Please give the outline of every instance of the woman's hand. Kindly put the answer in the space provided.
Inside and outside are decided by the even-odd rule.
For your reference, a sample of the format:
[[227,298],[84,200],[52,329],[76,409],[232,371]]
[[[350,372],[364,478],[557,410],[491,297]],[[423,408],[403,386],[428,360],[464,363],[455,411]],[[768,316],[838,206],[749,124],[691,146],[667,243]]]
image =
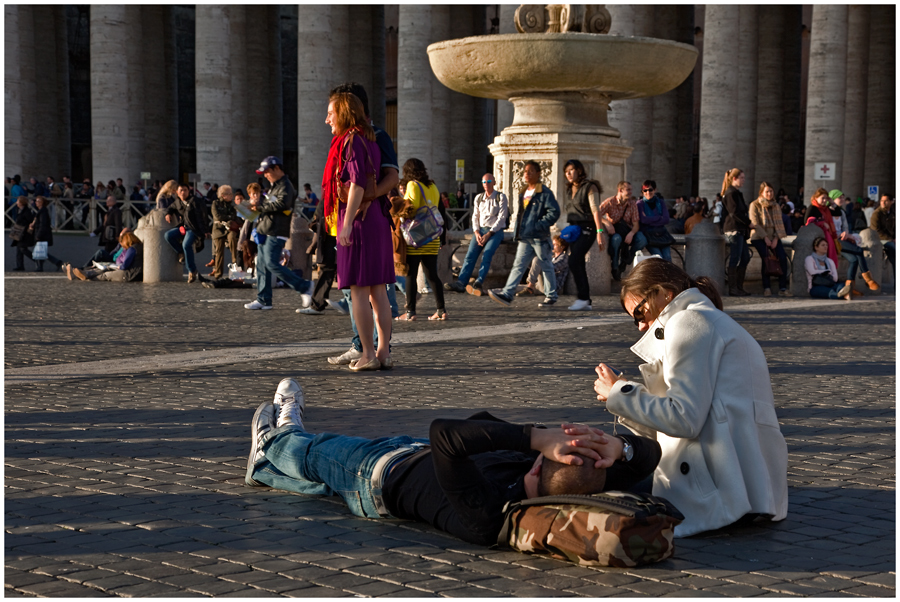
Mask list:
[[594,369],[598,376],[594,383],[594,389],[597,394],[597,399],[602,402],[606,402],[610,391],[613,385],[619,380],[626,380],[621,376],[617,376],[605,363],[601,363]]
[[341,245],[346,247],[351,245],[352,239],[352,222],[345,221],[343,225],[339,234],[339,242]]

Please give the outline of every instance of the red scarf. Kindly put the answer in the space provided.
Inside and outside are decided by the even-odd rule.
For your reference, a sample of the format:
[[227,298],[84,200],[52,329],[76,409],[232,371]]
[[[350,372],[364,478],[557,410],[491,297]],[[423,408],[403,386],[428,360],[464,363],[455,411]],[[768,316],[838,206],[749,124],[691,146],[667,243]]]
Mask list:
[[350,136],[355,133],[360,133],[357,126],[340,135],[335,135],[332,139],[322,181],[325,223],[328,231],[332,236],[337,236],[338,224],[338,209],[340,202],[338,192],[341,185],[340,175],[343,170],[345,161],[342,151]]
[[836,238],[836,230],[831,212],[829,207],[819,204],[815,198],[811,200],[812,205],[819,209],[822,215],[821,220],[828,225],[829,231],[827,232],[833,239]]

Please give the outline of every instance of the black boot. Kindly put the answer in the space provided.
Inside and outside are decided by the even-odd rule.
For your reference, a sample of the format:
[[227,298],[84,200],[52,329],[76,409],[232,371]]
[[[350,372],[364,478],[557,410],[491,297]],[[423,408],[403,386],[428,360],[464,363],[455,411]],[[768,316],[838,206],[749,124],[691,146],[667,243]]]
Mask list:
[[743,288],[747,267],[736,267],[736,285],[739,292],[741,296],[750,296],[751,294]]
[[728,267],[730,268],[726,268],[726,275],[728,291],[728,296],[742,296],[740,292],[737,287],[737,283],[736,268],[732,268]]

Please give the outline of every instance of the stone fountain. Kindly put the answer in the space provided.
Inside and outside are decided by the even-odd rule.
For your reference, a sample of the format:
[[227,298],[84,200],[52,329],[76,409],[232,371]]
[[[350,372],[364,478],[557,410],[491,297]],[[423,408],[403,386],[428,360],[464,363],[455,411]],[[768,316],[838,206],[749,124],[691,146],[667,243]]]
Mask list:
[[[647,97],[666,93],[681,84],[693,70],[699,52],[693,46],[662,39],[608,35],[611,23],[610,13],[601,5],[521,5],[515,15],[518,34],[477,36],[434,43],[427,48],[431,66],[439,81],[452,90],[477,97],[510,100],[515,108],[514,120],[489,146],[495,161],[494,171],[499,187],[512,201],[522,186],[523,163],[531,158],[541,163],[543,180],[556,194],[562,208],[561,226],[565,224],[563,164],[570,159],[579,159],[585,166],[589,177],[601,181],[604,197],[614,195],[616,183],[626,178],[626,160],[632,151],[606,119],[610,101]],[[599,293],[610,292],[608,275],[591,284]],[[642,179],[652,174],[633,174]]]

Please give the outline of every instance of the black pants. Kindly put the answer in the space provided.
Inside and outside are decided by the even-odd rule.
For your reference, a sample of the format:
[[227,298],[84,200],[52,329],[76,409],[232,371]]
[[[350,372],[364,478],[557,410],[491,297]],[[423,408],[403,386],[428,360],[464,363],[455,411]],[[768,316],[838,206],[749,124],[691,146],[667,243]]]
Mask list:
[[326,301],[328,297],[336,276],[336,267],[332,266],[320,266],[320,275],[316,282],[312,297],[311,306],[318,311],[324,310],[327,305]]
[[415,255],[407,254],[407,263],[409,270],[407,277],[407,283],[406,306],[407,311],[415,316],[416,310],[416,284],[419,266],[421,264],[424,270],[425,276],[430,286],[435,297],[438,310],[445,310],[443,285],[438,276],[437,259],[439,255]]
[[[570,245],[569,268],[575,284],[577,293],[577,299],[591,302],[589,288],[589,283],[586,271],[586,256],[590,250],[596,239],[595,227],[582,225],[582,234]],[[558,291],[562,289],[564,282],[557,283]]]

